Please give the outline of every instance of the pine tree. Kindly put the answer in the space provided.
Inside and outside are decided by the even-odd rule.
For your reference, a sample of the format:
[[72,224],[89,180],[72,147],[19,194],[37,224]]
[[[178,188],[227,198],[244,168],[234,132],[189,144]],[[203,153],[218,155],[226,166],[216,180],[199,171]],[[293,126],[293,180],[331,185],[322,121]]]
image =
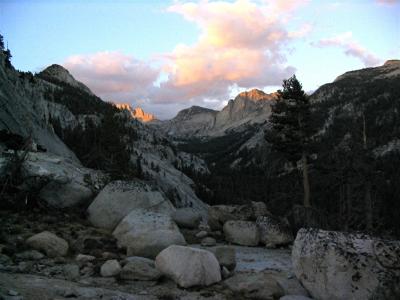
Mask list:
[[272,126],[271,130],[267,131],[265,136],[267,141],[271,143],[274,149],[282,153],[289,162],[294,166],[300,159],[302,163],[302,168],[304,195],[304,207],[311,207],[310,196],[310,189],[308,165],[308,156],[310,151],[311,139],[313,132],[310,120],[310,106],[309,99],[303,90],[301,84],[294,75],[290,78],[283,81],[283,90],[278,90],[278,98],[272,108],[272,113],[270,119]]
[[0,51],[3,51],[4,49],[4,38],[0,33]]

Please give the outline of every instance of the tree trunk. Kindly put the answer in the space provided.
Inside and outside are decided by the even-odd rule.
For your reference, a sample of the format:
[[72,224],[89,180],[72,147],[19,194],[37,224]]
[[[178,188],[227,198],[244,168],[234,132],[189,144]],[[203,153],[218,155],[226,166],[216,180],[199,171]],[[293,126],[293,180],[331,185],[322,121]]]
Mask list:
[[347,183],[346,188],[347,186],[346,193],[346,208],[347,206],[346,215],[346,219],[345,230],[348,231],[350,227],[350,221],[352,218],[352,213],[351,215],[352,207],[352,192],[350,183]]
[[366,229],[369,231],[371,231],[373,227],[373,209],[371,193],[371,184],[368,180],[365,184],[365,195],[366,215]]
[[310,198],[310,187],[308,173],[308,166],[306,154],[304,151],[302,155],[303,174],[303,178],[304,196],[304,206],[307,207],[311,207]]

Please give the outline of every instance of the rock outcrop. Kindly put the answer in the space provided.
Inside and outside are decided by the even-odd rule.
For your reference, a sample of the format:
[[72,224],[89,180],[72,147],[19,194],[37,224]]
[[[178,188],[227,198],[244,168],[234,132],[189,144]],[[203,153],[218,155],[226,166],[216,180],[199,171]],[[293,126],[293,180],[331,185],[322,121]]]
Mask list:
[[328,299],[332,300],[347,299],[396,299],[400,297],[400,241],[392,241],[375,239],[367,235],[359,234],[348,234],[339,232],[309,229],[301,229],[298,233],[292,251],[292,257],[294,272],[299,280],[315,299]]
[[220,281],[221,279],[220,265],[214,255],[208,251],[188,247],[178,246],[170,246],[159,254],[156,258],[156,267],[165,275],[172,279],[180,286],[184,288],[195,286],[207,286]]
[[155,212],[162,212],[166,214],[171,214],[174,210],[173,205],[159,191],[153,190],[150,186],[143,182],[139,181],[114,181],[105,186],[104,188],[97,196],[88,208],[88,216],[89,220],[94,226],[112,230],[118,225],[120,221],[134,209],[144,209]]

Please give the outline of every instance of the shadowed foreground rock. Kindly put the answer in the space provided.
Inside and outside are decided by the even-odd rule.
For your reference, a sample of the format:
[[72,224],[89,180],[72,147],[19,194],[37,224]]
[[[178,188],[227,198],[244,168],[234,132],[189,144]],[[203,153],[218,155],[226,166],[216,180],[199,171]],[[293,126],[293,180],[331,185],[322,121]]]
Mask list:
[[69,246],[67,242],[63,239],[48,231],[44,231],[29,238],[26,242],[29,246],[37,250],[42,251],[48,256],[51,257],[64,256],[67,254]]
[[297,234],[292,253],[292,257],[294,272],[305,288],[309,291],[313,298],[325,300],[354,299],[400,299],[400,241],[389,241],[375,239],[367,235],[357,234],[347,234],[339,232],[310,229],[301,229]]
[[233,243],[246,246],[258,246],[260,239],[259,231],[255,223],[256,222],[244,221],[228,221],[224,224],[223,229],[226,240]]
[[215,256],[211,252],[204,250],[181,246],[174,246],[169,247],[161,252],[156,258],[156,268],[162,272],[162,273],[176,282],[180,286],[186,288],[193,286],[207,286],[217,282],[221,281],[220,266]]

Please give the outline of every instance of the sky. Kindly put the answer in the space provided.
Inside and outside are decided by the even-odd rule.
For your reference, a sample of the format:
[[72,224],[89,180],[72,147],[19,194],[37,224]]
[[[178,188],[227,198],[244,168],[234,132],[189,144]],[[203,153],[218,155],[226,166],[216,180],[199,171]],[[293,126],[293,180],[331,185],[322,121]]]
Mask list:
[[220,109],[239,92],[255,88],[270,92],[276,91],[281,86],[282,80],[296,74],[306,92],[311,92],[345,72],[351,70],[382,65],[387,59],[400,59],[400,0],[356,0],[352,1],[304,0],[167,1],[123,0],[110,1],[80,0],[0,0],[0,31],[13,54],[12,63],[19,70],[37,72],[54,63],[64,65],[76,79],[83,82],[103,100],[130,104],[134,107],[138,106],[162,119],[172,118],[181,109],[196,105]]

